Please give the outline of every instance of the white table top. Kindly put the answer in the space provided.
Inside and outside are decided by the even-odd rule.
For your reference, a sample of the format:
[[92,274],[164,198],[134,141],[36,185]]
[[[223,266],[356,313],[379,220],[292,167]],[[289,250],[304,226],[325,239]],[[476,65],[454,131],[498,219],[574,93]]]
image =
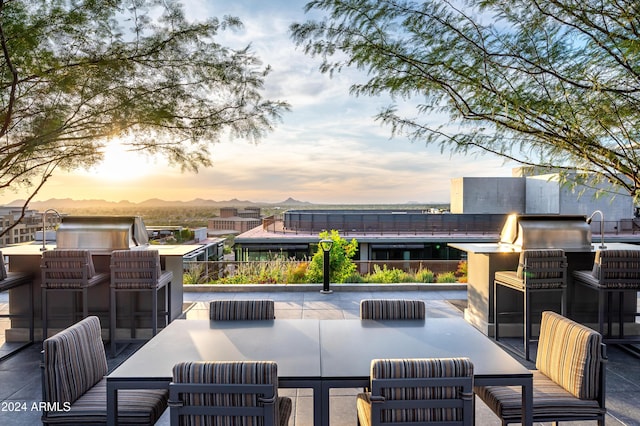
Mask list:
[[382,358],[469,357],[474,365],[474,374],[475,378],[504,376],[515,377],[531,377],[531,372],[489,338],[481,333],[462,318],[428,318],[424,320],[405,320],[389,321],[359,320],[336,320],[320,322],[322,376],[339,379],[343,377],[360,378],[369,378],[371,359]]

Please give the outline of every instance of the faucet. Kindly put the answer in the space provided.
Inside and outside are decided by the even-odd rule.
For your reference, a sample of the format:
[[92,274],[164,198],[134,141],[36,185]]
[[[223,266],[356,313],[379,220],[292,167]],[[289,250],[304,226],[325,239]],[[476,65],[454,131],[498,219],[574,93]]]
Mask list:
[[591,223],[593,219],[596,214],[599,214],[601,219],[600,224],[601,243],[599,247],[601,249],[605,249],[606,247],[604,243],[604,216],[603,212],[599,210],[595,210],[591,215],[590,217],[586,219],[586,224],[591,224]]
[[45,251],[47,250],[46,245],[46,219],[47,213],[55,213],[58,218],[61,219],[61,216],[55,209],[51,208],[46,210],[45,211],[42,216],[42,246],[40,249],[41,251]]

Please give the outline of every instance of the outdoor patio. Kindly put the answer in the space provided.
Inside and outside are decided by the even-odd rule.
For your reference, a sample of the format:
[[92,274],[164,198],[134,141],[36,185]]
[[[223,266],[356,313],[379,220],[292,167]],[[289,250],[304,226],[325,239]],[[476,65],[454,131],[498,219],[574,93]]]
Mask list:
[[[334,288],[334,293],[327,295],[315,291],[245,292],[223,293],[201,292],[185,292],[184,299],[187,319],[208,319],[208,301],[215,299],[225,299],[270,298],[275,300],[276,318],[285,319],[338,319],[359,318],[359,301],[368,298],[397,298],[420,299],[426,302],[427,318],[460,316],[462,308],[466,302],[466,290],[400,291],[343,291]],[[32,406],[41,400],[40,364],[40,344],[37,343],[0,363],[0,409],[0,424],[13,425],[33,425],[40,423],[40,412]],[[607,425],[640,425],[640,360],[615,346],[608,346],[609,361],[607,367]],[[331,394],[330,425],[356,425],[355,396],[359,389],[335,389]],[[310,390],[281,389],[279,393],[293,398],[294,406],[289,425],[304,426],[312,424],[312,399]],[[499,419],[476,397],[476,425],[500,425]],[[137,349],[137,345],[130,345],[116,358],[108,359],[110,372]],[[168,411],[157,424],[169,425]],[[534,365],[518,358],[526,366],[530,368]],[[7,300],[0,299],[0,305]],[[17,409],[9,412],[10,407]],[[581,424],[576,422],[567,424]]]

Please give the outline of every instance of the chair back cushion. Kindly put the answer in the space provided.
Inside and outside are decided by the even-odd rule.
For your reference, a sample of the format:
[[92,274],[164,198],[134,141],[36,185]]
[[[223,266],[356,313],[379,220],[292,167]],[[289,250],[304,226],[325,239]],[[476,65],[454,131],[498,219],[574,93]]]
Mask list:
[[161,268],[160,256],[158,250],[114,250],[111,255],[111,286],[124,289],[155,288],[162,273]]
[[269,299],[260,299],[256,300],[216,300],[210,302],[210,320],[273,320],[275,317],[275,308],[274,301]]
[[[428,358],[424,359],[374,359],[371,363],[371,370],[372,396],[382,395],[386,401],[395,400],[459,399],[464,390],[458,386],[417,387],[408,383],[406,387],[393,387],[381,388],[378,395],[378,387],[375,383],[376,379],[405,379],[428,378],[452,378],[469,377],[469,391],[471,391],[473,372],[473,363],[467,358]],[[405,422],[450,421],[457,421],[462,420],[462,409],[442,408],[407,409],[382,410],[382,422],[388,422],[401,421]]]
[[600,250],[596,251],[592,274],[595,279],[599,281],[600,285],[609,288],[640,288],[640,250]]
[[43,389],[44,393],[43,399],[47,402],[72,403],[102,379],[107,373],[107,362],[101,335],[101,327],[98,317],[90,316],[49,338],[43,342]]
[[598,394],[598,390],[601,356],[600,347],[603,337],[597,332],[551,311],[544,311],[542,316],[536,363],[537,369],[574,396],[581,399],[595,399]]
[[42,286],[49,288],[75,288],[85,286],[87,281],[96,275],[96,273],[90,250],[60,249],[43,251],[41,263],[42,275]]
[[520,254],[519,262],[516,274],[517,278],[523,280],[527,287],[544,288],[553,288],[566,285],[566,271],[567,265],[564,250],[560,249],[535,249],[533,250],[523,250]]
[[[205,361],[195,361],[177,363],[173,368],[173,383],[203,384],[268,384],[273,385],[273,395],[277,395],[277,386],[278,380],[276,363],[272,361],[231,361],[227,362]],[[179,399],[187,406],[193,406],[254,407],[260,406],[259,395],[252,393],[243,394],[237,393],[197,393],[184,393],[179,395]],[[186,424],[198,424],[196,418],[202,420],[199,415],[185,416],[184,420]],[[250,421],[257,419],[244,418],[243,422],[236,424],[254,424]]]
[[360,319],[386,320],[409,319],[425,319],[426,310],[424,301],[420,300],[388,299],[365,299],[360,302]]

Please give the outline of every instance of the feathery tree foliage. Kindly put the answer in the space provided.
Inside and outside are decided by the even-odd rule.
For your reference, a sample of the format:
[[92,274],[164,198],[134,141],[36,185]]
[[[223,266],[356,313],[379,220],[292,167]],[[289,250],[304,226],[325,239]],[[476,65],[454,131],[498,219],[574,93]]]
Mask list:
[[[436,144],[455,153],[488,152],[526,165],[560,170],[563,180],[584,183],[609,182],[640,200],[640,3],[636,0],[430,0],[420,1],[395,0],[313,0],[306,4],[306,10],[326,12],[325,20],[293,24],[290,29],[295,42],[309,54],[323,58],[321,72],[337,73],[344,67],[354,67],[368,71],[367,82],[352,84],[351,93],[361,96],[391,95],[394,102],[410,99],[419,104],[414,116],[409,116],[394,104],[380,112],[376,119],[391,126],[393,133],[406,135],[413,140]],[[438,113],[446,113],[450,122],[435,124],[433,118]]]
[[208,147],[226,135],[256,139],[266,133],[289,107],[285,102],[262,99],[263,82],[270,71],[248,48],[234,50],[216,43],[216,37],[221,31],[241,28],[241,21],[232,17],[191,22],[186,19],[181,2],[174,0],[0,0],[0,191],[25,187],[29,189],[29,202],[55,170],[88,167],[100,160],[103,148],[115,138],[129,135],[128,149],[165,155],[171,163],[193,171],[211,164]]

